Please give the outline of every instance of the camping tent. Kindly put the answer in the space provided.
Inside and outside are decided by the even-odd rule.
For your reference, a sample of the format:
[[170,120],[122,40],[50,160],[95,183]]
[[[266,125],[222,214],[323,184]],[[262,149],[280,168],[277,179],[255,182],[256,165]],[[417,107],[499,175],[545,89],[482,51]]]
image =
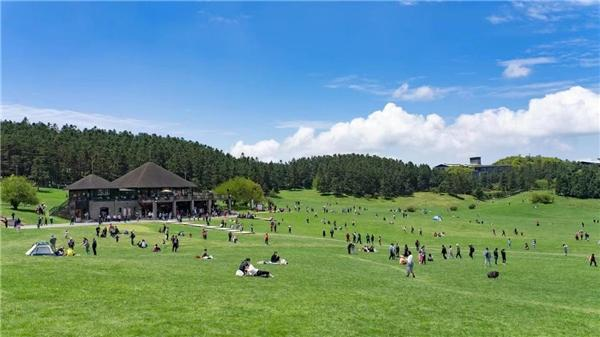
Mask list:
[[39,255],[45,256],[43,255],[50,256],[55,256],[54,252],[51,246],[48,242],[36,242],[26,253],[26,255],[31,256],[41,256]]
[[438,215],[437,215],[433,217],[432,220],[437,221],[442,221],[442,217]]

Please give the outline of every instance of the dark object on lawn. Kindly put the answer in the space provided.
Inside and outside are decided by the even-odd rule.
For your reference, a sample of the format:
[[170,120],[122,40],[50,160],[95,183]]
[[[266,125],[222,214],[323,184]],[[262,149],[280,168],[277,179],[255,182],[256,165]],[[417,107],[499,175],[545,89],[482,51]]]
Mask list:
[[498,278],[499,276],[499,272],[497,271],[491,271],[487,273],[487,277],[490,278]]

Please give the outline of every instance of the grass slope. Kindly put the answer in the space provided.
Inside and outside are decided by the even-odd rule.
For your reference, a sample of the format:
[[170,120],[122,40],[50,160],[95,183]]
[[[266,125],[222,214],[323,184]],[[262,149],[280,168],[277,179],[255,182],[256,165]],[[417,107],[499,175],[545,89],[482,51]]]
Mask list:
[[[0,204],[0,215],[10,219],[13,212],[15,213],[15,218],[20,218],[26,224],[36,224],[38,220],[38,216],[35,212],[36,205],[28,205],[20,204],[17,210],[13,210],[9,203],[2,201]],[[51,209],[63,203],[67,198],[67,192],[61,189],[47,188],[40,188],[37,194],[39,201],[47,205],[47,212]],[[56,216],[53,216],[55,223],[69,221]]]
[[[242,236],[238,245],[228,244],[225,233],[211,231],[206,242],[200,238],[199,229],[171,224],[171,232],[182,230],[194,234],[181,239],[180,253],[171,253],[167,245],[159,255],[131,246],[125,237],[118,243],[111,239],[100,239],[98,257],[81,255],[73,258],[25,257],[24,253],[33,242],[57,235],[62,245],[64,229],[1,230],[2,327],[0,331],[3,336],[399,336],[594,336],[600,331],[600,268],[588,267],[585,257],[594,252],[600,256],[600,224],[593,224],[591,219],[600,217],[600,201],[556,198],[555,204],[535,207],[529,203],[527,194],[484,203],[425,193],[392,201],[321,196],[313,191],[283,191],[276,200],[281,208],[300,200],[302,212],[272,214],[281,224],[268,247],[261,240],[268,227],[268,222],[241,220],[247,229],[251,223],[258,234]],[[321,237],[323,218],[342,224],[356,221],[356,231],[383,236],[383,244],[375,254],[346,255],[343,231],[337,231],[333,239]],[[406,278],[402,267],[386,258],[389,241],[405,243],[412,249],[417,238],[428,247],[436,261],[415,268],[417,279]],[[268,258],[274,249],[291,262],[289,266],[263,266],[275,274],[274,279],[238,278],[232,275],[242,259],[249,256],[255,261]],[[502,275],[496,280],[486,279],[482,255],[483,248],[506,248],[506,239],[500,236],[501,228],[510,233],[514,226],[525,233],[523,237],[513,237],[513,248],[508,251],[508,264],[496,266]],[[153,244],[161,241],[157,223],[119,225],[136,231],[138,239],[144,238]],[[398,215],[394,224],[389,224],[391,208],[410,206],[430,209],[428,214],[418,211],[403,220]],[[463,260],[442,260],[439,252],[441,244],[462,245]],[[93,237],[94,227],[69,228],[78,243],[77,252],[83,252],[79,245],[83,236]],[[582,220],[593,239],[589,242],[575,241],[574,232],[580,229]],[[360,215],[340,214],[340,208],[354,205],[368,208]],[[205,247],[216,257],[211,261],[200,261],[194,258]],[[522,246],[534,238],[539,242],[535,250],[525,251]],[[468,259],[468,243],[476,245],[475,260]],[[568,257],[563,256],[561,246],[564,241],[572,248]],[[432,238],[433,231],[446,231],[446,238]],[[445,221],[438,223],[430,220],[435,213],[443,216]],[[402,225],[415,227],[415,234],[404,233]],[[324,214],[320,208],[328,203],[334,212]],[[306,206],[315,208],[317,217],[304,211]],[[477,209],[468,210],[469,203],[477,203]],[[452,205],[459,207],[455,213],[447,210]],[[492,228],[498,229],[498,236],[492,236]],[[292,234],[287,233],[287,225],[292,225]],[[474,222],[476,218],[485,221],[481,225]],[[417,233],[419,228],[424,229],[422,238]]]

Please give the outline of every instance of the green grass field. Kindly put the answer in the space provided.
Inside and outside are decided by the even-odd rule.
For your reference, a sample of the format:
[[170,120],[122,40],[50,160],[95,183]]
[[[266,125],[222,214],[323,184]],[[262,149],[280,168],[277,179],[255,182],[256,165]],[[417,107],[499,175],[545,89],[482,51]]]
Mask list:
[[[247,229],[252,222],[257,235],[242,235],[238,244],[229,243],[224,232],[210,231],[207,241],[200,238],[200,229],[181,225],[170,225],[171,233],[182,230],[194,236],[182,238],[180,252],[171,253],[168,245],[158,254],[132,246],[124,236],[118,244],[112,239],[99,239],[98,256],[86,256],[80,244],[82,237],[94,237],[94,227],[73,227],[68,230],[76,240],[79,256],[58,258],[28,257],[23,254],[36,240],[47,240],[52,233],[59,237],[59,245],[66,245],[62,229],[2,230],[1,245],[1,336],[443,336],[600,336],[600,268],[589,267],[586,258],[592,253],[600,256],[600,224],[591,221],[600,218],[600,201],[556,197],[555,204],[534,206],[528,200],[528,193],[501,200],[480,202],[427,193],[394,200],[343,198],[320,195],[314,191],[283,191],[275,200],[281,208],[301,201],[302,212],[264,214],[260,216],[273,216],[281,223],[269,247],[263,243],[263,234],[270,227],[265,220],[241,220]],[[336,231],[334,239],[321,237],[322,230],[331,227],[320,222],[323,218],[353,230],[351,222],[356,221],[356,231],[382,236],[383,244],[377,253],[348,255],[344,238],[345,230]],[[416,278],[405,278],[405,267],[388,260],[387,247],[391,241],[406,244],[413,250],[417,237],[433,255],[435,262],[415,266]],[[275,249],[291,263],[286,266],[256,266],[274,272],[274,279],[235,277],[234,273],[243,257],[251,257],[254,262],[268,258]],[[483,248],[507,248],[506,239],[499,234],[503,228],[513,240],[512,249],[508,249],[508,264],[486,269],[483,264]],[[160,242],[159,223],[118,225],[122,229],[132,229],[151,244]],[[440,253],[441,244],[461,244],[463,259],[443,260]],[[417,207],[407,219],[397,216],[394,224],[389,224],[393,208]],[[591,241],[575,241],[574,235],[584,221]],[[360,215],[342,214],[340,208],[355,206],[367,207]],[[206,247],[216,259],[204,262],[194,258]],[[524,251],[523,245],[535,238],[538,242],[536,250]],[[493,269],[501,271],[498,280],[487,279],[486,272]],[[475,259],[467,257],[469,243],[476,246]],[[571,247],[568,256],[563,255],[561,246],[565,242]],[[432,215],[442,215],[444,222],[432,222]],[[525,235],[516,237],[511,232],[516,226]],[[433,238],[434,231],[447,233],[445,238]],[[305,211],[306,206],[315,208],[317,216]],[[328,214],[323,213],[322,205],[330,204]],[[452,205],[459,207],[454,213],[447,209]],[[467,206],[472,202],[478,205],[472,211]],[[292,225],[292,234],[287,233],[287,225]],[[420,227],[424,236],[417,235]]]
[[[13,210],[9,203],[1,202],[0,205],[0,215],[10,219],[12,213],[15,213],[15,218],[21,218],[24,224],[36,224],[38,220],[39,215],[35,213],[36,205],[28,205],[20,204],[17,210]],[[63,203],[67,197],[67,192],[61,189],[47,188],[40,188],[37,194],[39,201],[47,205],[47,214],[49,210]],[[56,216],[53,216],[55,223],[64,222],[69,221]]]

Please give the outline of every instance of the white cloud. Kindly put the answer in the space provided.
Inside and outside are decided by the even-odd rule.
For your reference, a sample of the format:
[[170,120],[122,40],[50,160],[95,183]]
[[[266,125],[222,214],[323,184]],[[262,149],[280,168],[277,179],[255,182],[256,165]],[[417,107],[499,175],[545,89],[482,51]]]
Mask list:
[[393,92],[392,97],[399,100],[410,101],[427,101],[437,99],[442,97],[448,92],[454,90],[451,88],[439,88],[428,86],[421,86],[410,90],[408,83],[404,83]]
[[292,128],[294,129],[302,127],[307,127],[317,129],[325,129],[330,127],[333,123],[329,121],[313,120],[290,120],[286,121],[282,121],[275,124],[275,127],[279,129],[287,129]]
[[393,101],[428,101],[442,98],[448,93],[460,90],[456,87],[437,87],[425,85],[410,89],[408,82],[403,83],[400,87],[394,88],[380,84],[378,81],[353,75],[335,78],[324,86],[333,89],[343,88],[367,93],[378,96],[384,96]]
[[504,61],[499,62],[500,65],[506,67],[503,72],[503,76],[507,78],[515,78],[526,77],[531,73],[533,65],[546,64],[553,63],[557,61],[551,57],[535,57],[533,58],[515,59]]
[[143,133],[167,135],[178,137],[196,138],[201,134],[217,134],[221,136],[232,136],[237,134],[229,130],[198,129],[190,126],[178,123],[133,118],[124,116],[117,116],[105,114],[83,112],[63,109],[41,108],[18,104],[2,104],[0,107],[0,119],[19,122],[26,118],[31,122],[38,122],[54,124],[60,127],[66,124],[73,125],[79,128],[92,128],[96,127],[101,129],[123,131],[130,131],[134,133]]
[[90,128],[97,127],[103,129],[128,130],[135,132],[152,132],[157,129],[176,126],[174,123],[161,123],[138,119],[104,114],[79,112],[79,111],[46,108],[40,108],[17,104],[4,104],[0,106],[2,119],[7,120],[20,121],[26,118],[31,122],[40,122],[60,125],[69,124],[82,128]]
[[407,159],[409,153],[421,155],[421,160],[425,157],[448,157],[447,153],[458,153],[464,156],[505,148],[511,154],[519,153],[526,146],[539,143],[547,147],[555,146],[557,151],[568,151],[570,146],[559,139],[564,136],[600,134],[600,96],[590,90],[577,86],[537,99],[531,99],[527,109],[514,111],[504,107],[486,110],[476,114],[463,114],[450,122],[437,114],[422,115],[410,113],[393,103],[389,103],[382,109],[369,114],[366,118],[355,118],[350,121],[336,123],[327,130],[319,132],[312,128],[301,127],[292,135],[279,142],[273,139],[261,141],[254,144],[246,144],[240,140],[232,146],[230,153],[238,157],[243,153],[247,156],[256,157],[265,161],[296,158],[304,156],[339,153],[383,153]]
[[495,25],[511,21],[514,19],[509,15],[491,15],[487,17],[486,16],[486,20]]

